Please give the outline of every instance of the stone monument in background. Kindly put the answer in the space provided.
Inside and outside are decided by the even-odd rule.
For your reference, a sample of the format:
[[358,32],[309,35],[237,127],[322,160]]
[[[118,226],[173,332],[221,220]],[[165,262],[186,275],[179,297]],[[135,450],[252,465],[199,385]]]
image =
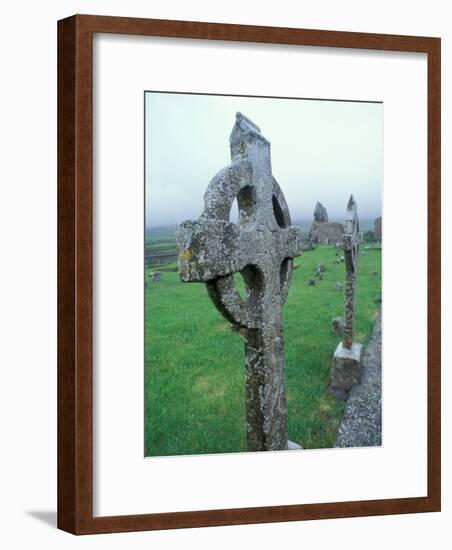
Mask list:
[[342,240],[342,236],[344,231],[342,224],[329,222],[327,210],[323,204],[319,202],[317,202],[313,213],[314,217],[309,234],[309,240],[316,244],[334,244]]
[[[282,309],[288,294],[294,257],[301,255],[301,237],[299,229],[291,226],[289,210],[280,187],[272,175],[269,141],[263,137],[258,126],[239,112],[230,137],[231,164],[219,172],[211,181],[204,196],[204,209],[199,220],[181,222],[176,231],[180,280],[187,282],[204,282],[215,306],[229,322],[243,329],[245,340],[246,414],[247,446],[248,451],[280,450],[297,446],[288,442],[287,429],[285,375]],[[242,273],[246,288],[246,299],[242,299],[234,285],[234,273]],[[237,199],[239,214],[238,224],[231,223],[229,219],[233,199]]]
[[318,223],[326,223],[330,220],[328,220],[328,216],[326,208],[319,202],[317,202],[315,206],[314,213],[314,221]]
[[359,249],[359,222],[357,212],[357,205],[352,195],[349,200],[347,207],[347,212],[344,224],[343,244],[346,272],[346,281],[345,285],[343,337],[334,354],[331,375],[331,389],[338,397],[345,396],[352,386],[360,382],[360,373],[362,349],[362,344],[354,341],[355,329],[355,313],[358,253]]
[[381,216],[377,217],[374,221],[374,229],[375,239],[376,241],[381,243],[382,241],[382,220]]

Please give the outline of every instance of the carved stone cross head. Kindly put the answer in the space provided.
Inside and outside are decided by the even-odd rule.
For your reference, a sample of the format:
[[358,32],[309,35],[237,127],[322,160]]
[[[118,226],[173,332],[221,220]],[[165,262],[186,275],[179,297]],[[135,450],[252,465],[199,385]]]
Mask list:
[[[291,226],[289,211],[281,189],[271,173],[270,156],[270,144],[260,133],[259,128],[241,113],[237,113],[236,120],[230,139],[232,163],[216,175],[210,183],[204,197],[204,211],[197,221],[186,221],[178,226],[176,235],[179,251],[179,271],[182,280],[186,282],[195,281],[207,283],[210,295],[218,308],[231,322],[246,328],[259,328],[265,317],[272,316],[285,301],[289,289],[293,258],[301,253],[301,242],[299,229]],[[241,271],[246,284],[248,298],[245,302],[234,288],[233,274]],[[229,217],[234,198],[238,200],[239,218],[237,224],[230,222]]]
[[[261,134],[259,128],[242,113],[238,113],[230,138],[231,164],[219,172],[211,181],[204,196],[204,209],[199,220],[181,222],[176,231],[179,256],[179,273],[183,282],[206,282],[209,295],[215,305],[228,321],[245,329],[245,345],[247,373],[247,429],[249,450],[287,449],[282,308],[289,290],[293,258],[301,254],[301,238],[299,229],[291,226],[290,214],[281,189],[271,173],[270,144]],[[234,284],[234,274],[240,272],[246,284],[246,299],[242,299]],[[229,218],[234,199],[237,199],[239,214],[238,223],[232,223]]]
[[359,247],[359,222],[357,212],[357,204],[352,194],[348,202],[346,216],[344,222],[344,231],[343,240],[346,266],[347,270],[355,271]]

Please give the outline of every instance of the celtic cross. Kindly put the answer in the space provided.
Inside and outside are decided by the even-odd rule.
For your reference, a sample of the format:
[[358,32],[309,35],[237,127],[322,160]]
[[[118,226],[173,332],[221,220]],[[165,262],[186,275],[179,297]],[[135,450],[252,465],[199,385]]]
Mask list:
[[344,319],[343,346],[348,349],[352,347],[354,336],[355,306],[356,281],[357,275],[357,261],[359,246],[359,222],[357,214],[357,204],[351,194],[347,207],[346,217],[344,223],[344,228],[343,243],[346,274],[344,309]]
[[359,246],[359,222],[357,212],[357,204],[351,194],[347,207],[346,217],[344,223],[343,245],[346,275],[344,302],[344,319],[343,338],[336,348],[333,358],[330,389],[335,396],[342,399],[347,398],[349,390],[360,381],[361,371],[362,344],[354,341],[355,331],[355,310],[357,275],[357,265]]
[[[291,226],[290,214],[282,192],[271,171],[270,144],[261,134],[260,129],[244,115],[238,112],[230,138],[231,164],[222,170],[211,180],[204,197],[204,210],[198,220],[182,222],[176,232],[180,278],[186,282],[204,282],[215,306],[229,322],[244,329],[245,341],[247,450],[254,451],[287,449],[288,443],[287,430],[282,309],[288,294],[294,257],[301,254],[301,239],[299,229]],[[234,274],[241,272],[246,288],[246,299],[242,299],[234,284]],[[239,214],[238,223],[232,223],[229,218],[233,200],[237,199]]]

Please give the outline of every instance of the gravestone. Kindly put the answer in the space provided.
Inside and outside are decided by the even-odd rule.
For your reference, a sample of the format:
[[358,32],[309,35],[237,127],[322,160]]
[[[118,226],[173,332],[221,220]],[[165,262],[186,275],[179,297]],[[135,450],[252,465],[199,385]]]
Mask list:
[[359,248],[359,223],[356,203],[352,195],[348,203],[346,218],[344,224],[343,246],[346,271],[346,279],[344,297],[344,314],[343,337],[334,354],[331,376],[331,388],[333,393],[348,392],[353,385],[359,383],[362,349],[362,345],[354,341],[355,327],[355,311],[357,271],[357,263]]
[[[229,322],[244,329],[245,343],[247,449],[251,451],[278,450],[288,449],[282,309],[288,294],[294,257],[301,255],[301,236],[299,228],[292,227],[288,208],[282,192],[271,171],[270,142],[262,136],[259,128],[242,113],[238,113],[230,138],[231,164],[219,172],[211,181],[204,196],[204,209],[199,220],[182,222],[177,228],[176,235],[179,256],[178,261],[181,280],[185,282],[204,282],[215,306]],[[246,285],[246,299],[242,299],[234,285],[234,275],[237,271],[241,273]],[[233,200],[237,199],[239,214],[237,225],[228,221]]]
[[314,213],[313,212],[314,217],[314,220],[318,223],[324,223],[329,221],[327,211],[325,207],[319,202],[317,202],[315,206]]
[[338,336],[343,334],[344,322],[342,318],[338,316],[337,316],[332,319],[332,330],[335,335]]

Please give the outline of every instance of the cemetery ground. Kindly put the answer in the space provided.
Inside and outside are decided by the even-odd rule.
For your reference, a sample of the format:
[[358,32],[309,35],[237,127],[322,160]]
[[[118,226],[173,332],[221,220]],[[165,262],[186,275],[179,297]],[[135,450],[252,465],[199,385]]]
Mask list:
[[[246,451],[244,344],[243,335],[234,331],[212,304],[204,284],[181,283],[175,262],[166,265],[146,267],[145,311],[145,456],[183,455],[228,452],[242,452]],[[331,323],[333,316],[343,316],[345,270],[344,263],[335,264],[336,247],[323,245],[296,258],[289,295],[284,308],[284,327],[288,425],[289,440],[301,444],[303,448],[329,448],[333,446],[344,409],[346,404],[327,393],[332,357],[341,336],[332,334]],[[380,307],[381,285],[381,249],[366,249],[362,246],[359,260],[357,294],[356,340],[366,345],[371,335],[374,321]],[[326,266],[322,281],[314,275],[320,261]],[[153,283],[148,275],[152,270],[162,273],[161,281]],[[244,286],[238,275],[237,286],[244,295]],[[334,289],[336,281],[343,285],[339,293]],[[315,278],[315,286],[307,285],[310,278]]]

